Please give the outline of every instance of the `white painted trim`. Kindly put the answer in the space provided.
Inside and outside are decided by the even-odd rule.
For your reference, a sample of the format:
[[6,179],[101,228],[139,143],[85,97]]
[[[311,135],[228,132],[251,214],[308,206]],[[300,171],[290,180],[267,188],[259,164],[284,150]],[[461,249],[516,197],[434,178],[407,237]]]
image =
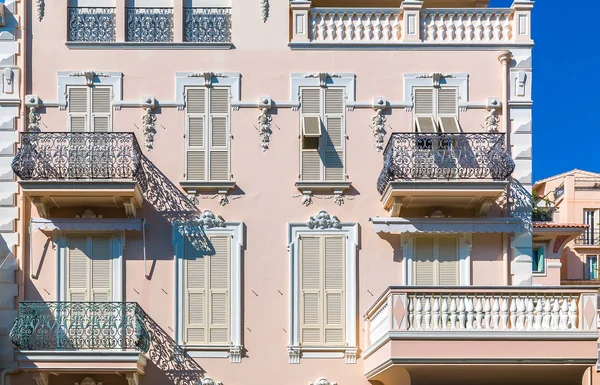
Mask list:
[[303,351],[301,354],[301,358],[310,358],[325,359],[338,358],[336,359],[344,358],[345,354],[344,355],[345,348],[341,348],[343,349],[340,351],[321,352],[315,351]]
[[[430,74],[425,73],[404,73],[404,104],[407,110],[412,111],[414,106],[413,99],[413,88],[418,87],[433,87],[433,77],[423,77]],[[465,111],[469,105],[468,92],[468,81],[469,77],[468,73],[447,73],[448,77],[443,77],[440,83],[440,87],[454,87],[458,88],[459,98],[459,111]]]
[[[357,348],[356,334],[357,330],[356,308],[357,304],[357,282],[356,278],[357,270],[358,223],[343,223],[340,229],[333,228],[324,230],[311,230],[306,223],[288,223],[288,245],[290,264],[290,306],[289,311],[290,319],[289,344],[288,349],[295,351],[303,358],[312,358],[310,353],[306,356],[306,352],[329,352],[342,351],[341,358],[355,352]],[[345,292],[346,296],[345,317],[346,346],[338,347],[302,347],[300,343],[300,316],[299,257],[299,240],[301,235],[338,235],[341,234],[346,235],[346,275]],[[293,361],[290,356],[290,364]],[[324,358],[319,356],[314,358]]]
[[[472,237],[472,233],[464,233],[458,236],[459,240],[458,248],[459,266],[459,286],[471,286],[471,259]],[[409,286],[415,286],[414,277],[414,235],[409,233],[401,234],[401,244],[404,261],[404,285]],[[446,235],[428,235],[434,237],[444,236]]]
[[[234,110],[239,108],[241,96],[241,74],[236,72],[227,72],[223,73],[214,73],[211,80],[212,86],[221,87],[230,87],[231,106]],[[205,86],[205,81],[204,77],[193,76],[197,72],[176,72],[176,78],[175,97],[178,109],[182,111],[185,107],[185,87],[196,86],[202,87]]]
[[[538,249],[543,249],[544,261],[544,267],[543,272],[534,272],[532,269],[532,276],[535,277],[546,277],[547,275],[547,271],[549,266],[548,261],[548,256],[546,253],[547,249],[548,249],[545,244],[539,243],[533,243],[532,246],[532,263],[533,261],[533,249],[540,248]],[[558,265],[558,267],[562,266],[562,265],[559,260]]]
[[[184,298],[184,268],[183,264],[184,252],[184,238],[178,227],[182,224],[177,224],[172,227],[172,243],[174,251],[175,268],[174,269],[175,295],[174,332],[176,344],[183,347],[191,357],[203,357],[226,358],[231,355],[230,350],[241,347],[241,322],[242,312],[241,308],[242,294],[241,282],[242,278],[241,266],[244,243],[244,224],[240,222],[225,222],[226,227],[222,228],[218,227],[202,230],[207,234],[227,234],[231,236],[230,275],[230,335],[231,345],[225,346],[212,346],[208,345],[202,346],[185,346],[183,338]],[[232,356],[232,362],[240,362],[235,360]]]
[[[345,105],[348,110],[353,110],[356,100],[355,94],[356,84],[356,76],[352,73],[334,73],[327,77],[327,86],[338,87],[346,87],[346,98]],[[300,105],[300,91],[301,87],[320,87],[320,81],[318,77],[308,77],[314,74],[312,73],[290,73],[290,100],[292,103],[292,108],[297,109]]]
[[[75,76],[72,74],[83,71],[58,71],[57,76],[58,82],[57,93],[58,91],[56,104],[62,109],[66,109],[67,105],[67,86],[86,86],[86,76]],[[103,75],[95,78],[94,85],[111,86],[112,88],[112,98],[111,102],[113,103],[122,101],[122,82],[123,74],[120,72],[99,72],[98,73]],[[46,105],[53,104],[53,101],[45,104]]]

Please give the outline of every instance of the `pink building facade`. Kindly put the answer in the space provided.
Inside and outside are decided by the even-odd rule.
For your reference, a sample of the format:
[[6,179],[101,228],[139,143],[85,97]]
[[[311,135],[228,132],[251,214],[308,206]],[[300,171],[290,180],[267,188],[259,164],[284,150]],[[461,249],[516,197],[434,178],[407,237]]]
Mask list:
[[[20,42],[24,70],[21,115],[14,123],[20,132],[12,169],[17,187],[15,230],[20,236],[14,250],[17,316],[9,336],[16,349],[6,378],[15,384],[235,384],[274,379],[292,384],[473,384],[477,383],[558,384],[591,381],[598,356],[597,290],[589,286],[561,286],[559,259],[545,258],[541,273],[531,213],[532,1],[518,0],[508,9],[490,9],[485,0],[405,1],[132,0],[25,0],[18,3],[28,37]],[[559,241],[555,235],[541,241],[558,256],[578,231]]]

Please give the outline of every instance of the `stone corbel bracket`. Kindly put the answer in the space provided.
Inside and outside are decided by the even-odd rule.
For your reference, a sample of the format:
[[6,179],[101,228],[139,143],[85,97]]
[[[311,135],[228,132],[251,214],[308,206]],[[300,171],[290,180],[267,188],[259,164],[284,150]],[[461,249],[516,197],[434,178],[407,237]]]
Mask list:
[[386,122],[386,118],[384,112],[387,107],[387,101],[385,97],[375,97],[373,101],[373,108],[376,112],[372,119],[372,128],[375,141],[374,146],[378,152],[383,151],[385,134],[386,134],[385,126]]
[[144,144],[146,149],[149,151],[153,149],[154,135],[157,133],[156,128],[156,117],[153,111],[156,106],[156,102],[154,96],[144,96],[141,101],[141,105],[144,110],[144,114],[142,117],[142,122],[143,132],[145,140]]
[[261,111],[261,114],[257,117],[257,121],[258,125],[257,130],[259,131],[260,139],[260,145],[263,152],[269,149],[270,141],[270,136],[272,132],[271,128],[272,118],[270,111],[272,104],[272,100],[270,96],[260,96],[258,103],[258,107]]
[[25,105],[28,109],[27,122],[27,130],[31,132],[40,132],[40,123],[41,119],[40,115],[38,111],[40,105],[40,101],[38,95],[27,95],[25,98]]

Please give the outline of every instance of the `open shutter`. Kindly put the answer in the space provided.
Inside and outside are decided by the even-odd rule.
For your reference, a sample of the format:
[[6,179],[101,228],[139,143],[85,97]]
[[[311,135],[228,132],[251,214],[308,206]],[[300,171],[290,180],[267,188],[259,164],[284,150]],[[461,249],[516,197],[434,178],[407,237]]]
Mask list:
[[90,280],[89,274],[90,260],[87,249],[87,237],[68,237],[67,258],[67,300],[76,302],[85,301],[90,301],[88,289],[88,284]]
[[344,116],[344,88],[329,88],[325,90],[325,109],[326,140],[324,157],[325,175],[325,180],[330,181],[340,181],[344,180],[344,124],[343,120]]
[[343,344],[345,340],[344,332],[345,308],[344,304],[345,270],[345,241],[344,237],[336,236],[332,237],[324,236],[325,250],[325,281],[324,285],[325,289],[325,309],[324,336],[326,345],[335,345],[339,346]]
[[[305,181],[317,181],[321,180],[321,157],[319,153],[319,143],[321,136],[321,120],[320,116],[321,110],[321,90],[317,88],[303,88],[301,91],[301,112],[302,136],[303,145],[301,149],[301,179]],[[314,146],[304,146],[304,142],[314,144]],[[315,138],[310,142],[304,138]],[[304,136],[306,132],[309,136]]]
[[111,95],[112,91],[110,87],[94,87],[91,89],[92,103],[92,120],[91,120],[93,132],[110,132],[111,110]]
[[434,88],[416,88],[413,90],[414,102],[414,113],[416,129],[417,132],[426,133],[435,133],[437,130],[434,118]]
[[446,133],[458,133],[460,130],[457,118],[458,114],[458,97],[457,88],[440,88],[438,91],[437,110],[438,122],[442,131]]
[[219,88],[214,88],[210,90],[210,110],[211,139],[209,155],[209,174],[210,180],[221,181],[230,180],[229,156],[228,123],[230,107],[229,106],[229,88],[221,87]]
[[322,345],[323,341],[322,332],[321,292],[322,292],[321,270],[322,258],[321,237],[302,237],[300,241],[300,320],[301,344],[311,346]]
[[112,270],[111,266],[112,262],[111,257],[111,243],[109,237],[91,237],[91,291],[92,291],[91,300],[95,302],[111,301],[112,299],[111,291],[112,283]]
[[210,274],[209,278],[210,282],[210,310],[209,333],[209,340],[210,344],[219,344],[221,345],[230,343],[229,330],[229,274],[230,248],[230,237],[226,235],[210,236],[210,241],[214,249],[215,253],[209,257]]
[[205,309],[207,308],[205,299],[206,287],[206,259],[201,251],[196,250],[192,243],[186,240],[185,245],[185,296],[184,339],[184,344],[198,345],[206,343],[206,326]]
[[186,178],[189,180],[206,180],[206,144],[205,134],[206,120],[206,88],[189,88],[187,91],[187,99],[186,103],[187,113],[187,145],[186,168]]
[[435,275],[434,252],[434,238],[428,237],[417,237],[414,239],[415,247],[415,285],[424,286],[430,286],[435,284]]
[[87,132],[88,114],[88,97],[89,87],[68,87],[68,114],[69,118],[68,122],[69,126],[69,131],[74,132]]
[[438,271],[438,285],[445,286],[453,286],[459,284],[459,273],[458,248],[458,240],[454,237],[440,237],[438,240],[438,262],[439,266]]

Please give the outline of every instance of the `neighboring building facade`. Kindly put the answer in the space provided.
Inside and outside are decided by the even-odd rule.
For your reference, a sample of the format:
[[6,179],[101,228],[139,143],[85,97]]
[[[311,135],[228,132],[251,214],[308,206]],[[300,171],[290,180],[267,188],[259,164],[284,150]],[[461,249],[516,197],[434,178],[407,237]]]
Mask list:
[[165,0],[51,0],[24,1],[30,26],[25,106],[34,115],[23,125],[13,166],[20,188],[18,223],[24,230],[17,251],[22,280],[18,318],[11,332],[19,372],[9,376],[14,384],[188,384],[221,382],[226,385],[271,380],[294,384],[485,384],[579,383],[597,362],[597,290],[587,287],[562,287],[554,265],[532,260],[531,175],[531,1],[517,0],[510,9],[491,9],[480,0],[371,1]]

